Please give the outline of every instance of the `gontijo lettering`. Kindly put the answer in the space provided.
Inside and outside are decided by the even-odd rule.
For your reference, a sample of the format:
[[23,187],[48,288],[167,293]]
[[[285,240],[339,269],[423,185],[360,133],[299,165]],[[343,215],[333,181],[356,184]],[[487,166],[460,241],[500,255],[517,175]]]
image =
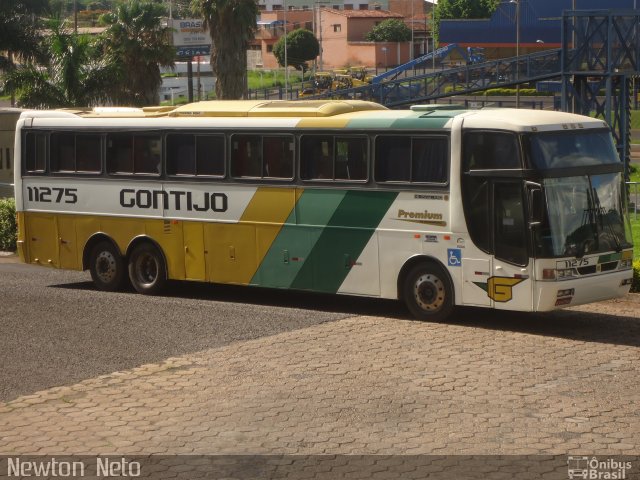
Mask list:
[[125,208],[160,209],[172,209],[178,211],[206,211],[223,212],[227,211],[228,205],[228,198],[226,194],[205,192],[195,194],[189,191],[171,190],[122,189],[120,192],[120,205]]

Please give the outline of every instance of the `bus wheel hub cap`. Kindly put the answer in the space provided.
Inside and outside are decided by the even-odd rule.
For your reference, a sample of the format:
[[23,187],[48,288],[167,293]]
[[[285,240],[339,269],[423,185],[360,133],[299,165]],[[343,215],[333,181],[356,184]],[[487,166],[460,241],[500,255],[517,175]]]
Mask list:
[[444,287],[441,280],[435,276],[430,274],[426,274],[419,277],[414,284],[414,296],[418,305],[425,310],[438,310],[444,303]]
[[110,282],[114,278],[116,274],[116,263],[115,258],[110,252],[104,251],[98,255],[96,262],[96,271],[100,280],[106,283]]

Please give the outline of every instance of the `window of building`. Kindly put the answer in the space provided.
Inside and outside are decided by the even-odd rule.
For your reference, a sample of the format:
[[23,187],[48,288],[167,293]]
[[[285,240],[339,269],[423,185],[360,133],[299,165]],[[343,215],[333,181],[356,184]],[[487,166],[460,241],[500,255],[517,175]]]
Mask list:
[[367,4],[359,4],[359,10],[367,10],[369,9],[369,5]]
[[166,159],[168,175],[189,176],[209,176],[222,177],[225,173],[225,137],[221,135],[170,134],[166,138]]
[[336,10],[340,10],[340,5],[333,5],[332,8]]
[[417,137],[394,135],[381,135],[376,138],[375,146],[376,158],[375,179],[379,182],[397,182],[445,184],[448,180],[448,171],[449,157],[448,138],[443,136],[425,136]]
[[344,10],[353,10],[353,5],[351,4],[344,4]]
[[368,160],[368,137],[348,137],[324,135],[304,135],[301,140],[300,154],[301,162],[301,177],[305,180],[339,180],[362,181],[367,180]]
[[268,44],[267,47],[267,51],[268,53],[272,53],[273,51],[273,46],[272,44]]
[[337,32],[341,32],[341,24],[336,24],[332,25],[333,27],[333,31],[337,33]]
[[231,139],[231,175],[236,178],[264,178],[287,179],[293,178],[294,140],[292,136],[233,135]]

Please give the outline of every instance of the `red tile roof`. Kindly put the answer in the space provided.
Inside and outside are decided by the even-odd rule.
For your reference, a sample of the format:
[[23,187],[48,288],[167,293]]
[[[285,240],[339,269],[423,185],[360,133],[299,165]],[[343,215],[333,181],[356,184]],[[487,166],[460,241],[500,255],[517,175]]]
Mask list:
[[323,10],[327,12],[331,12],[335,14],[344,16],[350,18],[403,18],[402,15],[388,11],[384,10],[341,10],[325,8]]

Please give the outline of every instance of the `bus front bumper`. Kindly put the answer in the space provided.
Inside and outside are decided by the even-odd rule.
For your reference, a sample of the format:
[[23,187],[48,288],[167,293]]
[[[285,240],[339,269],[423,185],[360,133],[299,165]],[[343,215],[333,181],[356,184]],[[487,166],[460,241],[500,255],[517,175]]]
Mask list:
[[537,281],[535,311],[548,311],[561,308],[617,298],[625,296],[629,291],[634,270],[628,269],[594,276],[560,281]]

